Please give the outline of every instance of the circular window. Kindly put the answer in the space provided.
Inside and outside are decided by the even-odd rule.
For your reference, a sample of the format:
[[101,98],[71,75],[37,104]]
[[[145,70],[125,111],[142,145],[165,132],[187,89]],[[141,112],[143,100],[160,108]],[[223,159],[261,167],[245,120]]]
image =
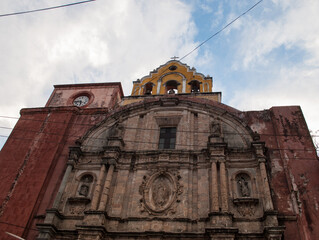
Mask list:
[[178,68],[174,65],[173,65],[169,67],[169,70],[173,71],[177,69]]

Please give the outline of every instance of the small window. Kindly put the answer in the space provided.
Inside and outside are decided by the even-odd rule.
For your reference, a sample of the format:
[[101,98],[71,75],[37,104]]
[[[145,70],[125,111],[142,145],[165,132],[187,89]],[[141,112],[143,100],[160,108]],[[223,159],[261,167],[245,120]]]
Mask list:
[[159,145],[159,149],[175,149],[176,137],[176,127],[162,127],[164,128],[160,128],[160,134]]

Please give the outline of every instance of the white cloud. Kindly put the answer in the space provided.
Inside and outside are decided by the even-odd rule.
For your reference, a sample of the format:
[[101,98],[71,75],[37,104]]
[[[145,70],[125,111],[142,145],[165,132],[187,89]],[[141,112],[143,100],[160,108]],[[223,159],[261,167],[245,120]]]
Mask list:
[[299,105],[302,109],[308,124],[308,127],[314,131],[319,129],[318,127],[319,112],[315,110],[315,105],[319,100],[318,90],[319,88],[319,82],[314,80],[319,78],[319,69],[300,70],[299,68],[290,68],[286,69],[281,69],[281,71],[275,79],[272,75],[263,79],[270,84],[257,88],[252,88],[236,93],[230,103],[231,106],[235,106],[239,109],[247,111],[252,110],[257,110],[268,109],[274,106],[280,106]]
[[[1,115],[19,116],[18,111],[23,107],[33,107],[44,106],[55,84],[86,82],[100,82],[121,81],[126,95],[130,94],[133,81],[146,75],[153,69],[167,61],[174,55],[181,56],[195,47],[194,39],[196,28],[192,20],[191,8],[180,0],[145,1],[120,0],[122,1],[99,1],[61,9],[3,18],[0,19],[0,48],[1,52],[0,61],[2,72],[0,79],[1,86],[0,91],[1,96],[4,101],[0,102]],[[49,3],[32,4],[28,2],[5,2],[0,2],[0,9],[11,11],[39,8]],[[187,60],[194,61],[196,53]],[[58,5],[64,2],[54,2]]]
[[[250,69],[262,69],[263,75],[250,80],[256,85],[250,84],[247,89],[242,88],[235,95],[230,104],[238,108],[247,110],[268,108],[272,106],[285,105],[301,105],[303,111],[308,124],[309,128],[315,130],[319,129],[317,121],[319,118],[319,112],[314,110],[316,102],[319,102],[319,97],[318,93],[319,87],[319,70],[318,66],[319,58],[319,23],[318,18],[319,6],[319,2],[314,0],[308,1],[290,0],[292,1],[273,1],[273,4],[264,5],[264,16],[255,18],[249,17],[243,19],[242,32],[237,50],[236,61],[234,61],[234,69],[245,69],[247,72]],[[271,14],[268,10],[271,9],[277,12],[269,20],[265,16]],[[257,79],[262,81],[259,85]],[[291,54],[296,51],[298,54]]]
[[[318,14],[319,8],[319,2],[315,0],[303,1],[295,0],[291,0],[288,5],[285,1],[278,3],[278,7],[281,12],[271,19],[263,19],[244,18],[242,28],[243,31],[241,44],[239,47],[239,57],[243,58],[244,67],[252,67],[252,65],[257,63],[259,64],[266,60],[268,54],[275,49],[281,46],[285,46],[287,48],[298,47],[304,50],[311,55],[309,60],[318,59],[319,53],[319,40],[318,36],[319,28]],[[272,5],[270,6],[266,6],[265,12],[269,13],[267,8],[275,7]]]

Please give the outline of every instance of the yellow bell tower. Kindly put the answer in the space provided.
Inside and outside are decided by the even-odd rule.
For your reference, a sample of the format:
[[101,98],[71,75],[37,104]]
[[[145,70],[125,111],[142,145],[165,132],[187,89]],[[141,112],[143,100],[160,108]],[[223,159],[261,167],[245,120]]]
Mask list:
[[131,96],[154,95],[174,94],[197,93],[203,93],[212,92],[212,77],[208,76],[205,77],[202,73],[197,73],[195,68],[191,68],[177,60],[171,60],[150,73],[149,75],[137,80],[133,82],[133,87]]
[[213,83],[212,79],[209,75],[205,76],[202,74],[195,71],[197,70],[175,59],[175,56],[174,58],[151,72],[146,76],[133,82],[133,87],[131,96],[125,97],[120,105],[126,105],[135,102],[141,101],[146,97],[153,97],[167,95],[171,95],[200,98],[203,98],[219,102],[221,102],[221,92],[212,92]]

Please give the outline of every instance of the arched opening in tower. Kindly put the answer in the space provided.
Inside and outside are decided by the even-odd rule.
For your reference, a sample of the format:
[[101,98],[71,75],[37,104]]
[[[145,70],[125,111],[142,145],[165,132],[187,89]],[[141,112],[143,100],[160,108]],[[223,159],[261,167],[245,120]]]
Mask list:
[[200,92],[200,84],[202,83],[196,80],[192,80],[192,81],[188,83],[191,87],[191,92],[193,93]]
[[144,95],[151,95],[152,93],[153,88],[153,84],[150,82],[146,84],[145,83],[144,90]]
[[179,85],[177,81],[173,80],[169,80],[166,84],[166,93],[171,94],[179,93],[178,92],[178,85]]

